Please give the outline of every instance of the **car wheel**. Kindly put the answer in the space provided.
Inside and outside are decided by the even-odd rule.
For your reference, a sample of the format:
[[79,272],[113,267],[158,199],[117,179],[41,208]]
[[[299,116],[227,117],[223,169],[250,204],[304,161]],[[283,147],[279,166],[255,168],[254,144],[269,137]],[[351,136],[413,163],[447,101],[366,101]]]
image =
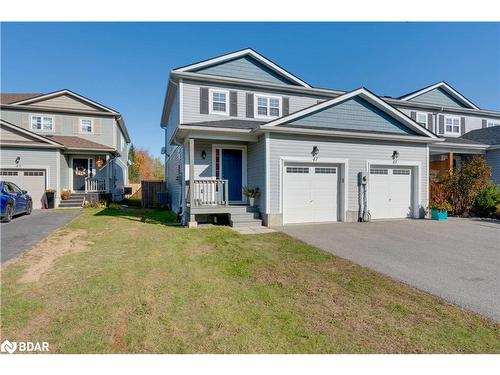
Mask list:
[[10,222],[12,220],[13,214],[13,208],[11,204],[7,205],[5,213],[4,222]]
[[27,208],[25,213],[27,214],[25,215],[30,215],[32,212],[32,202],[31,199],[28,203]]

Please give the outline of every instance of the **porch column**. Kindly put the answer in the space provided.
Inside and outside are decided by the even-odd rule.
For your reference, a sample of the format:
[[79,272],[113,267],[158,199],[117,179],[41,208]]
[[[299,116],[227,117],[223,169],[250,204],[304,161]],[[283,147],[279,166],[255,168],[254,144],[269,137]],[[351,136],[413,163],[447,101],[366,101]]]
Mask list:
[[453,173],[453,152],[448,152],[448,173]]
[[197,223],[195,219],[195,215],[191,213],[192,211],[194,198],[194,142],[194,138],[189,138],[189,200],[190,212],[188,226],[189,228],[197,227]]

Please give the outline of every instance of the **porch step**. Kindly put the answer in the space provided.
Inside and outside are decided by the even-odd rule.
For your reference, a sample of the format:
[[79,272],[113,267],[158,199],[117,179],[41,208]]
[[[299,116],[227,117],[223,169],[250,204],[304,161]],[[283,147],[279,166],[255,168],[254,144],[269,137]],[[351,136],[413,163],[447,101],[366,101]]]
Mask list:
[[236,221],[230,220],[230,223],[232,227],[240,227],[238,228],[245,227],[261,227],[262,225],[262,220],[258,219],[250,219],[252,220],[240,221]]
[[75,208],[82,207],[83,203],[85,199],[85,194],[72,194],[68,199],[60,201],[59,208]]
[[237,209],[230,213],[230,225],[233,227],[258,227],[262,226],[262,221],[260,218],[260,213],[256,207],[243,206],[244,210],[240,209],[241,208],[237,206],[233,206]]

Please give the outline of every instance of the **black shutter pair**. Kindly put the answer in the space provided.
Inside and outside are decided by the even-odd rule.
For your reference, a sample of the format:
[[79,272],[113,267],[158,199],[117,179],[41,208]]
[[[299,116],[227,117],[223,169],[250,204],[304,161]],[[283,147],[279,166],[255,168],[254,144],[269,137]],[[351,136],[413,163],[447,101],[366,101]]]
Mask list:
[[[209,114],[209,89],[205,87],[200,87],[200,114]],[[237,117],[237,91],[229,91],[229,115],[233,117]]]

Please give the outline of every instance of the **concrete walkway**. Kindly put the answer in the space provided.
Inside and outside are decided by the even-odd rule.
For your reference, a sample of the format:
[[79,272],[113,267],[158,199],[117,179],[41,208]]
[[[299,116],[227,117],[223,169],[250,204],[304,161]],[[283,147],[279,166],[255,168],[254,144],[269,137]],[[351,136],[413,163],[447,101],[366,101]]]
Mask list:
[[369,223],[343,223],[304,225],[291,225],[278,229],[311,245],[375,270],[420,289],[441,297],[451,302],[500,322],[500,225],[498,221],[451,218],[445,222],[421,220],[376,221]]

